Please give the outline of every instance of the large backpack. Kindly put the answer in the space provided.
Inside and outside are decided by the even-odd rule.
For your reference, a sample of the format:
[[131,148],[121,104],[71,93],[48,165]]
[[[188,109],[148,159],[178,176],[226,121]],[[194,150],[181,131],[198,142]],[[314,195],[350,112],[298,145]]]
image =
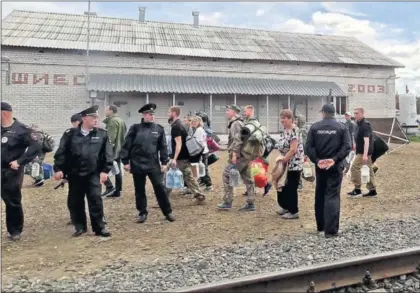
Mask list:
[[37,125],[33,124],[30,126],[34,133],[38,138],[41,144],[43,154],[44,153],[52,152],[54,149],[55,145],[55,141],[52,136],[51,136],[39,128]]
[[244,126],[241,131],[241,135],[244,142],[242,149],[241,154],[245,159],[251,161],[263,156],[266,152],[266,137],[268,136],[264,128],[257,119],[253,119],[252,121],[246,122]]

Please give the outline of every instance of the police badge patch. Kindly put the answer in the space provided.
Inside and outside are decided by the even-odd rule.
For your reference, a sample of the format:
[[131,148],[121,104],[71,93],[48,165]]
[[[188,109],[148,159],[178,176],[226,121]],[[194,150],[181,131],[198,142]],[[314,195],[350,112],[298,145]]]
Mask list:
[[6,143],[8,140],[8,138],[6,137],[2,137],[1,141],[2,143]]

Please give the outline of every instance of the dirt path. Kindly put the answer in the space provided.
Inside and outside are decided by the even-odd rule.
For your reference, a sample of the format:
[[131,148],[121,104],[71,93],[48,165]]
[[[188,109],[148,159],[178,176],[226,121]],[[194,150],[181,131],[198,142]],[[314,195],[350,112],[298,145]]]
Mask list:
[[[44,278],[55,278],[64,275],[81,274],[119,259],[134,262],[151,262],[173,256],[187,250],[213,246],[222,246],[236,243],[251,242],[286,234],[295,235],[315,231],[314,212],[314,194],[312,184],[305,182],[305,186],[299,197],[300,219],[295,221],[282,220],[275,213],[277,207],[275,191],[271,191],[268,197],[257,196],[257,211],[253,213],[240,213],[235,210],[228,212],[219,212],[215,208],[222,195],[220,175],[225,161],[225,153],[220,153],[221,161],[210,167],[215,189],[208,197],[206,205],[196,206],[191,199],[177,194],[171,195],[171,201],[177,221],[173,223],[165,222],[160,210],[150,207],[148,222],[142,225],[134,223],[137,212],[135,208],[132,179],[129,175],[125,175],[123,198],[105,200],[105,208],[110,231],[114,233],[111,239],[103,240],[89,235],[78,238],[71,238],[72,228],[65,225],[70,216],[66,206],[67,189],[52,190],[56,182],[48,182],[41,190],[25,186],[24,193],[25,225],[22,241],[18,243],[10,243],[6,238],[5,225],[2,225],[2,267],[3,277],[14,277],[22,275]],[[420,206],[419,172],[420,168],[420,145],[414,143],[378,160],[380,170],[377,177],[379,197],[375,199],[348,200],[344,194],[352,188],[347,178],[342,187],[341,223],[343,227],[350,222],[356,222],[362,217],[380,221],[390,218],[399,218],[418,213]],[[243,188],[237,188],[234,205],[238,209],[244,202],[242,196]],[[150,206],[156,204],[150,186],[148,186]],[[4,223],[4,204],[1,221]]]

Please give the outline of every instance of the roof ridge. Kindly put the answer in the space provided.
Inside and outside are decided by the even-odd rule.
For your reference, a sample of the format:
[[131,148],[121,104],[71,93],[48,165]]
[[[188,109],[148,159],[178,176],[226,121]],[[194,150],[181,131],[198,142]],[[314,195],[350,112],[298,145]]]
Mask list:
[[[230,26],[228,25],[224,26],[206,25],[200,24],[200,27],[209,28],[217,28],[235,30],[249,31],[260,32],[266,32],[282,34],[291,35],[314,36],[332,37],[337,39],[350,38],[354,39],[360,42],[357,38],[340,35],[336,35],[328,34],[329,35],[320,34],[300,33],[280,31],[280,30],[261,29],[255,28],[247,28],[235,26]],[[87,15],[74,13],[56,12],[46,12],[26,10],[18,9],[14,9],[10,14],[5,17],[11,16],[14,12],[21,12],[39,14],[64,15],[87,17]],[[164,24],[170,24],[174,25],[187,26],[193,28],[193,24],[177,22],[162,21],[158,21],[146,20],[145,23]],[[110,19],[124,20],[136,22],[141,25],[139,21],[133,18],[128,18],[108,16],[91,15],[91,17]]]

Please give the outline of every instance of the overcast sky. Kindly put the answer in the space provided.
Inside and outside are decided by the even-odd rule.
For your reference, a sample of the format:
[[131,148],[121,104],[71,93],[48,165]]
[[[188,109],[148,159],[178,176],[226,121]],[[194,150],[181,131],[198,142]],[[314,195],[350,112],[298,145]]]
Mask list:
[[[92,2],[91,9],[101,15],[138,19],[138,5],[147,7],[146,20],[192,23],[191,11],[196,10],[200,11],[200,23],[211,25],[222,25],[268,29],[293,32],[335,34],[355,37],[388,56],[404,64],[406,68],[397,70],[397,89],[401,94],[407,85],[412,92],[416,91],[420,95],[420,19],[419,15],[420,7],[420,2],[349,3],[331,2],[288,3],[284,2],[139,2]],[[87,10],[87,2],[66,2],[62,3],[46,2],[2,2],[2,18],[15,9],[20,9],[51,12],[82,13]]]

